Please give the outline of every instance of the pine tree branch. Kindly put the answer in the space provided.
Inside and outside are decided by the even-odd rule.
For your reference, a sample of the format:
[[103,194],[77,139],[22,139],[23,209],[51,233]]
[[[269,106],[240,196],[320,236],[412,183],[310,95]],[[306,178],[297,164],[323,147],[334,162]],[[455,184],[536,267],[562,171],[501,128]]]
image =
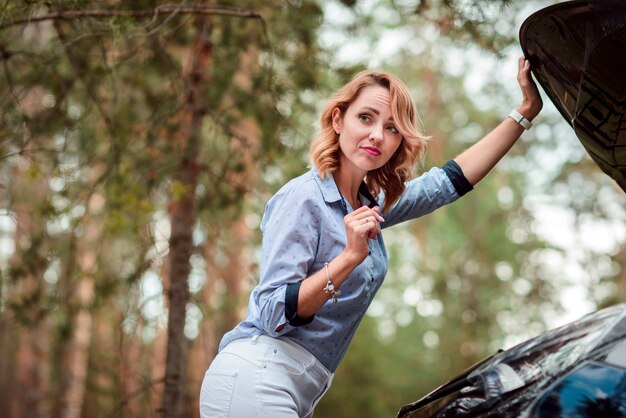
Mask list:
[[187,5],[165,4],[152,9],[140,10],[104,10],[100,9],[92,10],[86,10],[64,11],[49,13],[38,16],[32,16],[26,19],[19,19],[0,25],[0,30],[21,25],[26,25],[39,22],[53,20],[68,20],[86,18],[130,17],[133,18],[139,18],[151,16],[155,19],[161,14],[171,13],[182,14],[211,15],[258,19],[262,20],[262,16],[258,13],[251,10],[234,8],[218,5]]

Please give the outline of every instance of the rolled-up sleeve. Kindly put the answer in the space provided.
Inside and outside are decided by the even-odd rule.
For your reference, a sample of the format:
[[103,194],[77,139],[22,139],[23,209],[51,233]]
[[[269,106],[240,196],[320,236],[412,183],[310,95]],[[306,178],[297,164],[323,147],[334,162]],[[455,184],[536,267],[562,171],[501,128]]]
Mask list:
[[472,184],[468,181],[463,172],[460,166],[453,160],[451,160],[442,166],[443,170],[449,178],[458,194],[460,198],[461,197],[473,189]]
[[318,248],[319,240],[320,207],[313,195],[317,191],[307,188],[306,184],[296,188],[292,188],[274,196],[267,205],[261,228],[263,233],[262,254],[260,266],[260,283],[256,293],[256,303],[259,308],[260,323],[267,334],[274,337],[288,333],[299,321],[293,321],[295,312],[287,312],[286,300],[289,295],[293,298],[294,284],[299,283],[307,277]]

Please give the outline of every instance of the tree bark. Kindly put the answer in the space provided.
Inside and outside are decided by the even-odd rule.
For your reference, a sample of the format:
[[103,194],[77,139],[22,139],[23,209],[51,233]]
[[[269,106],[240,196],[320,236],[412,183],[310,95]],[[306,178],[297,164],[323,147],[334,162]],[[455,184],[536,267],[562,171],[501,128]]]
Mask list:
[[207,313],[203,319],[198,337],[194,341],[190,348],[189,364],[187,369],[189,377],[187,387],[195,386],[195,393],[187,408],[187,412],[186,416],[189,418],[199,418],[199,409],[196,407],[190,408],[190,405],[198,405],[199,392],[198,390],[208,367],[217,352],[218,345],[219,341],[217,337],[215,316],[211,314],[215,311],[211,306],[211,300],[214,298],[217,273],[211,260],[210,255],[215,253],[215,244],[212,239],[207,239],[204,244],[204,250],[206,265],[207,282],[202,289],[199,298]]
[[[43,271],[40,265],[38,271],[30,271],[12,283],[8,283],[5,304],[13,307],[0,313],[0,353],[1,357],[0,362],[0,410],[5,411],[7,417],[24,418],[34,417],[43,418],[50,416],[50,369],[51,323],[45,315],[45,286],[43,282]],[[44,200],[48,192],[47,179],[43,178],[30,180],[19,173],[16,167],[15,179],[7,193],[14,199],[13,213],[16,221],[16,227],[13,238],[16,248],[23,241],[34,243],[43,233],[43,225],[33,214],[33,205]],[[19,251],[15,251],[8,263],[17,267],[23,264]],[[32,150],[29,146],[24,153],[26,162],[31,154]],[[21,167],[24,171],[31,167],[30,161]],[[26,323],[19,322],[17,315],[25,319]]]
[[[164,383],[165,369],[167,353],[167,330],[157,330],[157,334],[155,338],[150,352],[151,362],[150,377],[153,385],[149,395],[149,408],[151,412],[160,411],[163,405]],[[156,414],[152,412],[151,416],[156,416]]]
[[97,250],[102,234],[101,222],[96,218],[104,206],[104,197],[99,194],[93,194],[90,199],[84,224],[85,232],[78,245],[77,261],[79,266],[80,277],[74,290],[72,299],[78,306],[77,312],[72,321],[72,335],[65,350],[64,367],[67,378],[67,384],[62,395],[60,416],[64,418],[81,418],[86,390],[89,354],[92,336],[92,318],[91,307],[94,297],[94,279],[93,275],[97,269]]
[[183,116],[179,141],[182,157],[178,170],[174,175],[172,196],[170,206],[171,235],[169,241],[169,261],[170,265],[167,355],[162,410],[163,416],[169,418],[182,418],[183,412],[185,370],[187,362],[187,342],[184,332],[186,309],[189,298],[188,279],[191,267],[189,261],[193,251],[192,233],[197,220],[197,201],[195,195],[198,180],[198,158],[201,142],[201,131],[203,119],[206,112],[201,97],[201,87],[204,82],[212,46],[210,40],[211,26],[208,17],[196,17],[195,21],[196,37],[194,46],[190,53],[188,69],[185,74],[185,80],[188,88],[186,106]]

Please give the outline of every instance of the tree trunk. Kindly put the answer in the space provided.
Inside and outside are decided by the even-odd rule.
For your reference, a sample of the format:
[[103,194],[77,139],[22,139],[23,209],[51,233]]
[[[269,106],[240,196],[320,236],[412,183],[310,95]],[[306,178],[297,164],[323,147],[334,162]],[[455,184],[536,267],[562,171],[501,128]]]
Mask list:
[[64,368],[67,381],[62,396],[60,416],[64,418],[81,418],[85,396],[88,367],[89,352],[92,334],[92,318],[91,307],[94,296],[94,275],[97,269],[97,251],[101,235],[101,223],[95,218],[101,211],[104,206],[104,197],[98,194],[94,194],[89,201],[87,214],[84,223],[85,232],[77,247],[77,261],[79,268],[80,277],[72,295],[72,301],[78,305],[77,313],[72,320],[72,336],[66,347],[64,359]]
[[118,348],[119,353],[118,376],[118,381],[121,396],[118,407],[121,417],[137,417],[142,416],[142,399],[148,399],[143,394],[150,390],[149,386],[143,387],[141,381],[144,366],[142,349],[140,337],[141,327],[138,326],[137,333],[126,336],[122,335],[121,341]]
[[150,380],[152,382],[152,386],[149,397],[149,407],[152,414],[149,416],[155,416],[156,411],[160,411],[163,404],[164,382],[166,360],[167,354],[167,334],[166,330],[157,329],[157,334],[152,344],[152,348],[150,354],[151,359]]
[[195,21],[196,35],[195,44],[190,53],[189,67],[185,74],[185,80],[188,87],[186,107],[184,111],[178,145],[181,147],[182,158],[178,171],[174,175],[172,197],[170,204],[171,236],[169,242],[169,259],[170,265],[167,355],[162,410],[163,416],[169,418],[180,418],[183,412],[185,370],[187,362],[187,341],[184,333],[186,306],[189,300],[188,278],[191,268],[189,260],[193,250],[192,233],[197,220],[197,203],[195,195],[198,175],[198,156],[200,148],[202,120],[205,113],[200,92],[204,82],[212,46],[210,40],[211,26],[208,17],[198,16]]
[[232,233],[228,235],[226,247],[227,263],[221,271],[221,275],[226,286],[226,304],[221,314],[221,325],[218,329],[219,333],[218,338],[221,339],[222,335],[230,330],[241,320],[246,312],[241,310],[247,306],[245,299],[248,293],[244,294],[244,285],[249,269],[249,258],[247,253],[241,251],[241,249],[246,247],[243,243],[248,243],[252,238],[251,230],[246,224],[244,219],[239,219],[231,224]]
[[204,244],[204,257],[206,261],[206,265],[205,269],[207,277],[206,285],[202,288],[199,299],[204,307],[205,316],[202,321],[199,334],[191,346],[190,350],[189,363],[187,368],[189,376],[187,387],[196,387],[196,392],[187,406],[187,411],[186,416],[189,418],[199,418],[199,412],[198,406],[199,389],[202,381],[209,364],[213,359],[217,351],[219,341],[217,338],[215,318],[212,314],[214,310],[210,303],[214,297],[217,272],[210,257],[211,254],[215,254],[215,242],[211,239],[207,239]]
[[[0,405],[10,418],[24,418],[34,417],[45,418],[50,416],[50,376],[49,363],[51,340],[51,324],[45,314],[45,286],[43,282],[43,270],[29,272],[12,283],[8,283],[6,295],[6,306],[14,306],[10,309],[0,312],[0,336],[2,340],[0,368],[4,372],[0,376]],[[14,200],[14,213],[16,220],[16,229],[13,237],[16,247],[22,242],[26,241],[34,244],[43,233],[43,224],[33,216],[32,205],[44,200],[48,191],[46,178],[30,180],[17,172],[9,193]],[[16,251],[9,262],[12,266],[20,266],[23,262],[18,251]],[[30,166],[29,162],[22,167],[25,172]],[[31,151],[29,147],[24,154],[29,157]],[[19,322],[17,316],[23,318],[27,323]],[[34,249],[39,252],[39,248]]]
[[[82,417],[101,417],[103,411],[108,411],[104,416],[126,417],[123,410],[121,414],[117,415],[110,411],[114,411],[116,407],[124,398],[117,379],[115,364],[123,362],[127,354],[120,349],[120,334],[123,335],[122,326],[122,315],[114,309],[115,300],[111,303],[99,304],[98,308],[92,312],[92,335],[89,354],[88,369],[87,392],[84,397],[82,412]],[[106,247],[102,251],[109,251],[110,249]]]

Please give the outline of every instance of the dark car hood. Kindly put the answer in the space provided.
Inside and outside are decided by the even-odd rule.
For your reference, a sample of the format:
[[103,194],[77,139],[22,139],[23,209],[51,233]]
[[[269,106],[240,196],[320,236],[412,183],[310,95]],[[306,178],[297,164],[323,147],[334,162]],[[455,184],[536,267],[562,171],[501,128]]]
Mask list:
[[613,356],[619,356],[619,367],[626,367],[624,352],[626,341],[626,304],[619,304],[591,313],[576,321],[548,331],[507,350],[496,353],[414,403],[402,407],[398,413],[397,418],[446,418],[462,416],[467,417],[499,417],[508,416],[525,417],[529,415],[531,406],[543,391],[578,365],[588,361],[614,362]]
[[626,191],[626,0],[581,0],[556,4],[540,10],[527,18],[520,28],[520,42],[525,55],[531,62],[536,79],[564,118],[574,129],[576,135],[595,162]]

